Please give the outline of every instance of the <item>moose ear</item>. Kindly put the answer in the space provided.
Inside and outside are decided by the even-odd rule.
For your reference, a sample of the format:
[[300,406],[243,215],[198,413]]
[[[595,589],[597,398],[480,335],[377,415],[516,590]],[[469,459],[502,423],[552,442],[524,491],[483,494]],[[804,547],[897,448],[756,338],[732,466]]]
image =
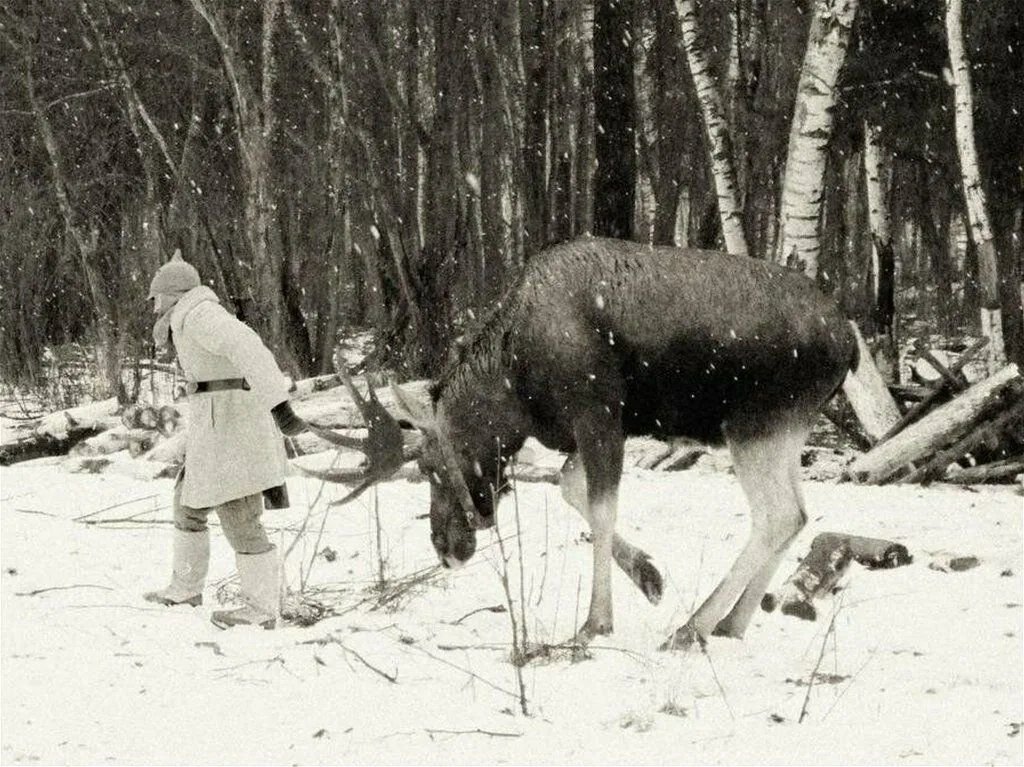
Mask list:
[[399,386],[391,382],[390,389],[400,410],[405,418],[416,428],[426,433],[432,433],[435,429],[434,418],[427,408]]

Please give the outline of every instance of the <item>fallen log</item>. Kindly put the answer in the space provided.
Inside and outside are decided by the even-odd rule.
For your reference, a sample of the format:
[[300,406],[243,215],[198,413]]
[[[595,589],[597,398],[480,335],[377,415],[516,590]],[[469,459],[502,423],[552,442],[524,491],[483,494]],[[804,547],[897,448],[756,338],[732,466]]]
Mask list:
[[926,460],[938,451],[962,438],[981,419],[1004,407],[1001,396],[1006,389],[1019,379],[1017,367],[1011,364],[988,378],[975,384],[953,400],[935,409],[888,440],[879,444],[853,461],[847,471],[847,477],[860,483],[879,484],[896,479],[915,468],[910,464]]
[[[293,398],[293,405],[297,414],[308,421],[312,421],[320,426],[332,429],[352,429],[365,428],[364,420],[350,393],[343,387],[333,388],[313,392]],[[402,390],[414,399],[426,404],[430,402],[428,387],[430,382],[425,380],[418,380],[401,384]],[[398,406],[389,387],[382,387],[377,390],[377,395],[381,403],[388,412],[401,422],[405,418],[404,411]],[[297,393],[307,388],[304,384],[297,389]],[[365,391],[365,387],[358,379],[356,383]]]
[[811,601],[830,593],[853,560],[869,569],[890,569],[911,563],[913,559],[906,546],[889,540],[849,535],[840,533],[824,532],[815,537],[808,553],[794,573],[789,577],[776,595],[767,595],[761,606],[767,611],[773,610],[776,604],[781,604],[781,613],[807,620],[815,620],[817,612]]
[[1024,456],[1018,456],[1014,458],[970,467],[961,467],[955,463],[950,465],[941,481],[956,484],[982,484],[988,482],[1012,482],[1016,476],[1024,471]]
[[81,442],[102,433],[103,428],[92,425],[87,426],[71,427],[65,430],[62,436],[54,436],[48,433],[33,433],[0,446],[0,465],[7,466],[24,461],[43,457],[64,455]]
[[941,374],[941,381],[912,407],[880,438],[878,442],[884,442],[904,429],[910,424],[920,419],[929,410],[944,400],[948,400],[952,394],[965,391],[969,386],[961,371],[964,365],[979,351],[987,345],[988,339],[982,338],[965,351],[958,361],[947,369],[929,353],[924,358]]
[[854,323],[851,323],[858,344],[859,362],[856,371],[851,371],[846,377],[842,386],[842,390],[853,409],[864,431],[872,441],[878,441],[900,418],[899,410],[886,384],[873,360],[872,354],[863,337]]
[[954,462],[983,445],[995,449],[1004,430],[1024,421],[1024,395],[1020,400],[1002,412],[991,418],[978,423],[962,438],[949,447],[938,452],[919,467],[915,469],[899,481],[905,483],[921,482],[927,483],[943,476]]

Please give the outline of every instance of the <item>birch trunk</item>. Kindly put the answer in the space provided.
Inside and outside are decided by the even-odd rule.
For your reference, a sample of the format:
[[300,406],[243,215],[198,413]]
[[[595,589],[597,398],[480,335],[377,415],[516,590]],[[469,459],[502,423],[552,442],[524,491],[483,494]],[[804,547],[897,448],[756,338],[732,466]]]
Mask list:
[[724,243],[727,251],[737,255],[747,255],[748,249],[743,228],[742,206],[740,202],[728,125],[722,100],[711,73],[708,61],[698,38],[696,13],[693,0],[676,0],[677,15],[691,75],[699,102],[706,132],[708,150],[715,187]]
[[945,18],[954,96],[955,131],[971,239],[975,246],[978,260],[978,277],[981,293],[981,333],[990,339],[988,363],[989,371],[993,372],[1006,364],[998,280],[998,259],[985,199],[974,136],[973,101],[970,67],[965,48],[962,23],[963,11],[963,0],[947,0]]
[[836,100],[836,83],[845,59],[858,0],[816,0],[807,47],[801,70],[789,140],[781,203],[780,262],[800,267],[811,277],[816,277],[821,247],[819,230],[828,144],[832,134],[832,109]]
[[887,198],[889,184],[888,169],[884,161],[879,127],[864,124],[864,156],[865,180],[869,226],[871,234],[871,264],[870,287],[872,329],[874,334],[876,359],[879,354],[883,355],[887,370],[894,371],[896,360],[896,352],[894,335],[895,299],[895,261],[891,221]]

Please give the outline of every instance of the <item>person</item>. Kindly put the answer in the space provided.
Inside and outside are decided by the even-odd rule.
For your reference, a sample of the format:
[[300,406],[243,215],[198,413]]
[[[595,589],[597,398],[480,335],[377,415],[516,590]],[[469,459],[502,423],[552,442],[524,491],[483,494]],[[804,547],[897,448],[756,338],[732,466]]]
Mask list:
[[226,311],[212,289],[202,284],[197,270],[178,252],[154,273],[149,292],[156,320],[153,333],[158,348],[172,345],[188,381],[189,411],[184,465],[175,482],[173,501],[173,553],[170,585],[143,595],[147,601],[165,605],[201,605],[210,554],[209,513],[216,511],[225,535],[235,553],[243,607],[213,612],[212,621],[221,628],[247,624],[274,628],[279,620],[281,567],[278,549],[269,541],[261,520],[265,496],[278,502],[270,507],[287,506],[285,488],[286,458],[282,435],[295,436],[309,426],[295,414],[289,403],[290,384],[255,331]]

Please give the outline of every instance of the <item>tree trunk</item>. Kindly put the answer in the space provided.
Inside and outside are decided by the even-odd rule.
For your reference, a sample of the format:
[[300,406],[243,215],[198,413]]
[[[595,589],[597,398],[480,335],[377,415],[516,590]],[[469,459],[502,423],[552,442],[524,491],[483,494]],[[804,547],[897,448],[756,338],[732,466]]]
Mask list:
[[874,352],[885,357],[885,369],[895,371],[897,353],[894,330],[895,308],[895,258],[888,198],[888,168],[884,162],[879,128],[865,124],[864,149],[865,179],[869,224],[871,232],[870,315]]
[[572,8],[568,4],[550,3],[545,18],[545,53],[549,100],[549,142],[551,147],[547,188],[546,245],[569,240],[574,234],[573,187],[572,178],[573,170],[575,114],[572,108],[573,25]]
[[520,0],[521,51],[524,98],[522,165],[524,174],[522,192],[524,199],[524,254],[527,259],[545,246],[546,240],[544,213],[547,158],[547,97],[545,49],[544,0]]
[[575,231],[578,235],[593,232],[594,212],[593,196],[594,190],[595,144],[594,85],[594,63],[592,42],[594,35],[592,14],[588,12],[588,1],[577,0],[576,7],[574,34],[578,51],[577,59],[577,75],[575,79],[576,122],[575,135],[574,203]]
[[263,331],[264,340],[272,350],[285,353],[304,370],[310,366],[310,360],[290,348],[285,337],[281,295],[283,261],[274,241],[274,217],[275,203],[271,172],[271,147],[276,129],[276,118],[273,93],[277,73],[273,40],[280,0],[262,0],[262,27],[257,89],[247,63],[251,59],[234,49],[221,15],[210,10],[206,0],[191,0],[194,10],[206,23],[215,41],[228,85],[229,96],[235,118],[243,194],[243,217],[245,237],[249,248],[256,285],[248,296],[252,301],[251,316],[244,317]]
[[62,155],[44,106],[37,98],[29,59],[25,56],[24,83],[38,132],[48,157],[53,191],[60,211],[65,230],[74,242],[76,251],[96,317],[96,328],[99,344],[97,351],[100,363],[109,391],[121,402],[127,402],[127,392],[121,379],[121,358],[122,344],[119,338],[116,306],[108,290],[108,285],[97,263],[100,231],[96,225],[89,226],[81,220],[72,203]]
[[596,0],[594,12],[594,80],[596,167],[594,183],[594,231],[595,235],[626,239],[632,239],[636,181],[634,66],[632,46],[633,0]]
[[747,255],[748,249],[743,228],[743,216],[736,176],[732,146],[722,98],[712,76],[707,57],[698,38],[697,19],[693,0],[675,0],[681,32],[691,75],[700,105],[706,133],[707,148],[715,187],[725,249],[729,252],[738,255]]
[[684,118],[689,112],[682,63],[684,57],[679,45],[673,0],[653,0],[654,40],[651,54],[652,102],[652,140],[654,144],[651,151],[656,169],[656,177],[652,179],[655,208],[652,240],[654,244],[667,245],[681,244],[676,238],[684,180],[684,158],[687,147],[687,134],[691,121]]
[[974,133],[973,102],[970,67],[965,48],[962,24],[963,0],[947,0],[945,20],[953,81],[955,129],[970,235],[976,250],[978,265],[978,278],[981,294],[981,333],[990,339],[988,363],[989,371],[993,372],[1006,363],[998,273],[998,256],[989,217],[981,178]]
[[896,403],[888,389],[886,383],[872,359],[870,350],[856,325],[852,323],[856,338],[860,360],[856,370],[848,373],[842,386],[843,391],[851,405],[864,431],[873,442],[877,442],[899,421],[900,415]]
[[819,231],[828,143],[832,134],[832,110],[836,100],[836,83],[846,56],[858,0],[815,0],[810,35],[801,71],[789,140],[781,204],[781,223],[779,261],[800,268],[811,277],[817,277],[821,244]]
[[480,62],[482,94],[482,114],[480,164],[481,172],[480,183],[483,235],[482,250],[480,254],[482,290],[479,300],[486,305],[501,294],[505,259],[509,248],[507,218],[503,208],[506,197],[506,153],[504,148],[511,145],[511,137],[505,133],[504,101],[502,94],[499,49],[495,41],[501,23],[490,2],[485,2],[479,7],[483,21],[477,43],[477,55]]

